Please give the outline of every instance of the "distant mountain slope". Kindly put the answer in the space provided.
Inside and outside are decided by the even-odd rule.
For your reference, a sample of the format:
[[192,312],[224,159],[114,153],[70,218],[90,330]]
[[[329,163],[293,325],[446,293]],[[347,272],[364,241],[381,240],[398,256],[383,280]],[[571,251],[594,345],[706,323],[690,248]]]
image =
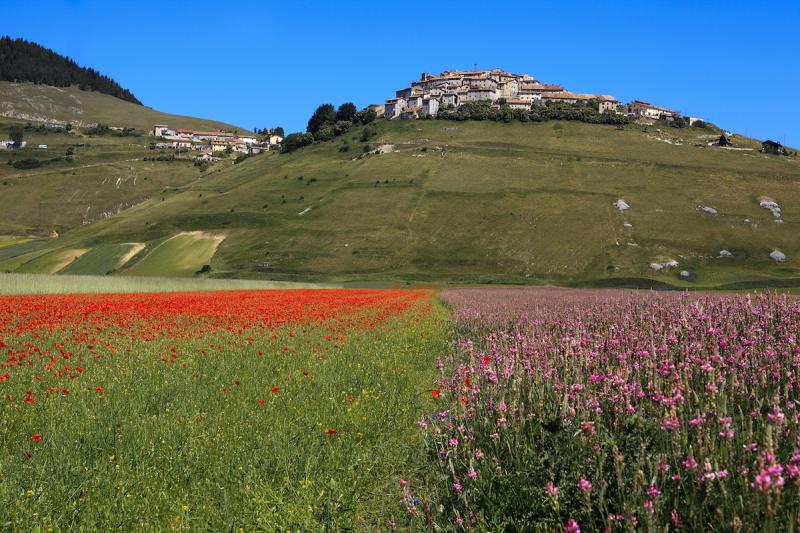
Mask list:
[[141,105],[140,101],[127,89],[120,86],[117,82],[93,69],[79,66],[73,60],[40,45],[23,39],[13,39],[4,35],[0,40],[0,80],[16,82],[29,82],[59,87],[76,86],[83,90],[101,92],[132,103]]
[[[105,244],[140,242],[152,246],[184,231],[205,231],[226,237],[211,260],[211,275],[278,279],[497,282],[537,282],[615,284],[650,282],[687,286],[706,286],[752,280],[799,279],[800,271],[800,159],[762,154],[756,141],[733,135],[736,150],[708,146],[715,134],[700,128],[673,128],[664,123],[618,127],[569,122],[513,123],[381,120],[372,125],[368,148],[382,153],[362,156],[361,126],[336,140],[313,145],[288,155],[269,153],[225,168],[181,188],[166,191],[114,217],[94,222],[47,242],[46,249],[84,249]],[[783,262],[769,257],[776,249],[786,256]],[[780,218],[771,206],[770,200],[781,206]],[[20,268],[7,260],[0,268]],[[689,280],[680,279],[681,270],[688,271]],[[679,266],[661,268],[675,260]]]
[[19,83],[0,81],[0,117],[4,117],[33,122],[68,122],[80,127],[88,127],[100,123],[110,126],[129,127],[150,132],[154,123],[163,123],[176,128],[211,130],[219,129],[245,131],[246,129],[221,122],[192,117],[168,114],[150,108],[97,92],[83,91],[76,87],[54,87],[29,83]]

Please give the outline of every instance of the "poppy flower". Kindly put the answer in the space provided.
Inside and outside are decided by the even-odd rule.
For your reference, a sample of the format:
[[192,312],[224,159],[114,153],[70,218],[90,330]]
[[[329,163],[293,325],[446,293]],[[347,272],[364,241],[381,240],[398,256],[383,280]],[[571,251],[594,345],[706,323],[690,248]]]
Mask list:
[[272,393],[278,393],[280,390],[280,388],[278,387],[273,387],[271,390]]
[[432,389],[431,392],[432,397],[435,399],[439,399],[440,395],[440,390],[438,389]]
[[34,434],[29,438],[30,442],[42,442],[42,437],[41,435],[37,433],[38,434]]
[[260,399],[259,401],[259,405],[262,406],[266,405],[265,404],[265,400],[264,399]]
[[336,430],[332,428],[328,428],[325,432],[328,435],[333,435],[337,434],[337,430]]
[[96,390],[96,391],[98,394],[102,394],[104,391],[105,390],[101,387],[97,387]]

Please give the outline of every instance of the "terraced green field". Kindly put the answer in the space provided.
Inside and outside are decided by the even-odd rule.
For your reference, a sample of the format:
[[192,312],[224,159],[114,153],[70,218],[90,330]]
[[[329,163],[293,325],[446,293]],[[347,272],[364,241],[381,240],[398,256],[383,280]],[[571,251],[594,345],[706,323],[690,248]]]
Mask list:
[[169,238],[161,243],[125,272],[128,276],[143,276],[184,277],[191,276],[200,271],[204,265],[209,264],[217,248],[225,237],[221,235],[211,235],[200,232],[184,232]]
[[46,274],[54,274],[60,271],[78,259],[87,251],[86,249],[66,248],[56,249],[37,256],[19,266],[14,272],[21,273]]
[[122,244],[115,244],[101,245],[90,250],[58,273],[62,274],[85,275],[96,275],[109,274],[123,266],[134,256],[144,248],[144,245],[140,243],[126,243]]

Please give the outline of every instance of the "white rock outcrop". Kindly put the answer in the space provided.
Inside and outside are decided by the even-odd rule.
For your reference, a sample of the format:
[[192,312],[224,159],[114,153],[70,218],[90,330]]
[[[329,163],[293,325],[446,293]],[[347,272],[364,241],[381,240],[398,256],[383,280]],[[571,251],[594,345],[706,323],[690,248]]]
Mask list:
[[770,258],[777,262],[782,262],[786,260],[786,257],[784,253],[778,250],[773,250],[769,255]]
[[623,211],[624,211],[630,208],[630,205],[623,199],[618,199],[614,204],[614,205],[618,210]]

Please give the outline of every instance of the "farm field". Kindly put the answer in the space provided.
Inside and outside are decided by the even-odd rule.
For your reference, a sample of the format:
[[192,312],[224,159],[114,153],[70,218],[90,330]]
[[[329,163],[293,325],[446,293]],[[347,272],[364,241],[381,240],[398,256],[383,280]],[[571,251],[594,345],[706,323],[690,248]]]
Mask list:
[[127,270],[126,274],[131,275],[147,276],[186,277],[200,271],[204,264],[209,264],[219,244],[224,240],[224,235],[212,235],[201,232],[183,232],[167,239],[161,243],[131,268]]
[[431,409],[427,385],[435,378],[435,353],[443,345],[442,311],[426,291],[322,290],[318,291],[238,291],[187,293],[23,296],[0,296],[0,346],[6,354],[0,370],[0,432],[4,437],[0,446],[0,528],[22,530],[115,529],[318,530],[322,527],[369,529],[373,524],[389,523],[385,511],[396,505],[396,478],[422,456],[422,436],[413,430],[419,412]]
[[423,529],[435,523],[447,528],[487,531],[710,531],[796,531],[800,506],[800,385],[798,381],[800,304],[796,298],[771,294],[723,296],[548,289],[457,289],[443,291],[442,298],[453,309],[451,353],[439,360],[440,375],[432,392],[442,407],[418,421],[428,441],[431,466],[419,480],[404,479],[402,500],[412,524]]
[[196,277],[188,278],[137,277],[91,275],[62,275],[56,276],[37,274],[0,274],[0,294],[59,294],[82,293],[132,293],[155,292],[187,292],[222,290],[312,289],[341,288],[340,285],[330,284],[256,280],[221,280]]
[[[0,431],[5,437],[0,444],[0,528],[23,530],[107,529],[306,530],[581,531],[674,530],[790,530],[797,527],[800,508],[800,341],[800,299],[769,293],[739,295],[544,288],[455,288],[442,290],[311,289],[201,291],[220,287],[219,280],[86,277],[114,282],[117,293],[0,295]],[[45,277],[5,275],[20,278],[19,291],[31,292]],[[139,292],[157,284],[188,292]],[[57,276],[66,282],[82,276]]]

